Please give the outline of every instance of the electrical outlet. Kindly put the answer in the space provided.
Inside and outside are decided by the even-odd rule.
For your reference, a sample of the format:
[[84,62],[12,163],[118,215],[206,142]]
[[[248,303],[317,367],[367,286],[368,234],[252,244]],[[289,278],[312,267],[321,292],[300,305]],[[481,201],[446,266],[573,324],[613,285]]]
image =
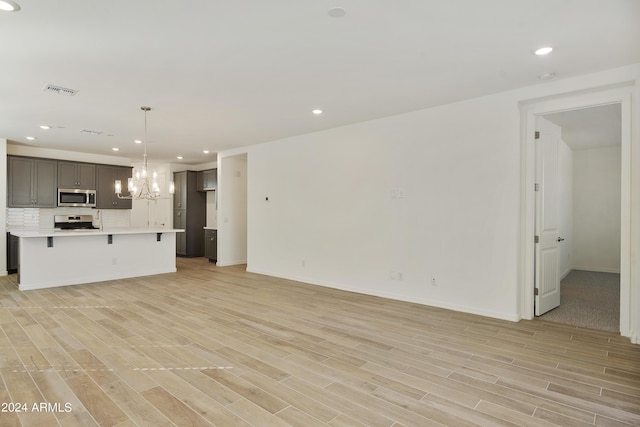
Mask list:
[[432,277],[431,281],[431,285],[433,286],[437,286],[436,278],[434,277]]

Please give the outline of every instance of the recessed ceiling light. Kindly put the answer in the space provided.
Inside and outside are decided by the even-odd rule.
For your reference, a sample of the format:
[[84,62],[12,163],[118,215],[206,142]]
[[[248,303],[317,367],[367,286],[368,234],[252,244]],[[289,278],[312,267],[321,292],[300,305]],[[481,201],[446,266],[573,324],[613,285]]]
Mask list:
[[27,141],[28,140],[32,140],[30,141],[35,140],[36,140],[36,137],[30,136],[26,136]]
[[20,6],[16,3],[10,0],[0,0],[0,11],[13,12],[19,11],[20,10]]
[[316,109],[312,110],[312,113],[316,115],[319,115],[323,113],[323,110],[319,109]]
[[177,159],[182,160],[183,158],[183,156],[177,156]]
[[51,129],[51,126],[45,125],[40,125],[39,127],[44,130],[48,130]]
[[205,154],[209,154],[211,152],[208,150],[203,150],[204,155]]
[[345,16],[346,14],[346,12],[344,8],[338,7],[334,7],[330,9],[329,9],[328,13],[330,17],[336,18],[340,18]]
[[541,56],[546,55],[552,52],[553,48],[551,47],[544,47],[537,49],[534,53],[537,55]]
[[113,146],[112,151],[116,152],[120,150],[118,149],[120,148],[114,147]]
[[134,143],[139,144],[143,143],[142,142],[141,140],[134,140]]

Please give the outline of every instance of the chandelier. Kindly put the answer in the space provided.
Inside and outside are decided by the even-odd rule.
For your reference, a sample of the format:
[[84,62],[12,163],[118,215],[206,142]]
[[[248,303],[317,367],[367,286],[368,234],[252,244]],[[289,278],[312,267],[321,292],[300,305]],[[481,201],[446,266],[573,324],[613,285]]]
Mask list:
[[[130,195],[122,196],[122,184],[120,180],[115,180],[115,193],[119,199],[150,200],[155,200],[160,198],[160,188],[157,179],[157,171],[150,172],[148,167],[147,152],[146,146],[147,142],[147,113],[152,108],[147,106],[142,106],[141,109],[144,113],[144,150],[143,161],[141,166],[133,169],[133,176],[128,178],[127,189]],[[169,186],[169,193],[174,194],[174,185],[172,181]]]

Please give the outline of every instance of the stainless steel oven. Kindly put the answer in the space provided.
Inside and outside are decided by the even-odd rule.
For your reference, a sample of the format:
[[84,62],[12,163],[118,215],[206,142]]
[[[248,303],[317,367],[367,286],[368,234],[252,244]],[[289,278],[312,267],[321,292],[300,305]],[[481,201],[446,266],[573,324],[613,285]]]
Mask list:
[[58,188],[58,201],[57,206],[80,207],[96,207],[96,190],[82,189],[66,189]]
[[96,230],[99,228],[93,225],[93,215],[54,215],[54,230],[61,230],[88,231]]

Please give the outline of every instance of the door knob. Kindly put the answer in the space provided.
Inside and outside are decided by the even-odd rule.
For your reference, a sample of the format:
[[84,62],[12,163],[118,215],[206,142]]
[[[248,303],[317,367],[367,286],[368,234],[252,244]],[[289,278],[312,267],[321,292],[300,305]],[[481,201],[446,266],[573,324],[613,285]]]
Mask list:
[[557,239],[558,242],[564,241],[566,239],[559,237]]

